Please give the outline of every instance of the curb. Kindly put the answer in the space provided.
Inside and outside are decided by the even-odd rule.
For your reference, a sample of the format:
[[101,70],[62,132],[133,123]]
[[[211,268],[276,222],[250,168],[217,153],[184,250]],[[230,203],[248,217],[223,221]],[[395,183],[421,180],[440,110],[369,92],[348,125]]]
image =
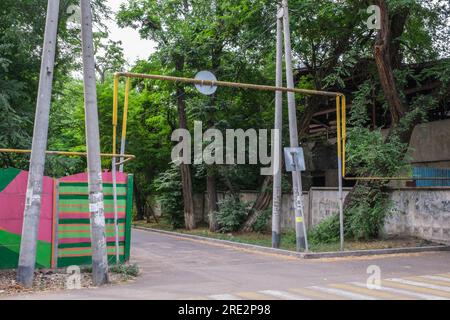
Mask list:
[[207,237],[187,234],[139,226],[132,226],[132,228],[139,230],[163,234],[180,238],[198,240],[225,245],[233,247],[256,251],[266,253],[276,254],[304,259],[338,258],[383,255],[407,253],[437,252],[446,251],[450,251],[450,246],[442,245],[437,246],[421,247],[395,248],[382,249],[343,251],[312,253],[297,252],[286,250],[267,247],[244,243],[235,242],[227,240],[216,239]]

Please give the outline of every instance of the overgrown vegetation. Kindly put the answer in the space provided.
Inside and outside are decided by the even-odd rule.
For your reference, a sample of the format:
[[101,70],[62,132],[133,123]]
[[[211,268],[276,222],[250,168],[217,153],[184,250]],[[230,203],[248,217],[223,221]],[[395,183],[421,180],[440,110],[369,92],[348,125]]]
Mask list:
[[180,170],[174,166],[173,167],[158,175],[153,184],[154,189],[157,193],[156,197],[159,202],[164,213],[163,218],[168,220],[173,229],[179,228],[184,226],[183,205],[180,177]]
[[253,231],[258,232],[264,232],[268,230],[268,223],[270,218],[271,218],[272,213],[272,209],[273,208],[269,207],[260,214],[256,220],[252,227]]
[[[411,110],[400,120],[399,124],[388,133],[383,134],[381,128],[375,129],[370,127],[370,122],[367,110],[372,102],[369,98],[375,84],[370,81],[366,81],[355,95],[352,108],[350,112],[347,150],[348,174],[363,177],[387,177],[385,180],[371,180],[358,182],[353,189],[344,212],[345,236],[349,239],[373,239],[378,237],[385,220],[390,210],[390,202],[388,198],[388,194],[385,189],[389,181],[388,177],[403,176],[410,176],[411,168],[408,152],[409,144],[401,138],[413,127],[412,123],[421,123],[426,121],[427,111],[436,108],[436,100],[431,97],[422,96],[413,100],[411,104]],[[314,228],[311,232],[311,241],[315,243],[331,243],[337,241],[339,234],[339,220],[335,217],[330,217]]]
[[308,240],[311,245],[316,245],[324,243],[334,243],[339,241],[339,231],[340,233],[339,216],[337,215],[332,215],[324,220],[308,232]]
[[248,213],[248,204],[240,201],[232,197],[226,197],[218,203],[219,211],[215,212],[217,222],[219,227],[219,232],[226,233],[238,231],[241,225],[245,220]]
[[121,274],[127,277],[136,277],[138,276],[140,271],[138,266],[137,264],[119,263],[121,264],[116,264],[112,265],[109,269],[111,273]]

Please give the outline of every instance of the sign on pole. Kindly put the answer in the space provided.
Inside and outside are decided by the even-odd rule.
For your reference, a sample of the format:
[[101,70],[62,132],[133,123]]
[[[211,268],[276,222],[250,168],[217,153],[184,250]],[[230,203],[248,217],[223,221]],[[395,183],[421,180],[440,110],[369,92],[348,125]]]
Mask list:
[[[217,86],[206,85],[200,84],[196,84],[195,86],[199,92],[203,94],[204,95],[210,95],[214,94],[217,90]],[[202,71],[196,74],[195,78],[196,80],[209,81],[217,81],[217,79],[214,74],[208,71]]]
[[286,169],[287,172],[304,171],[306,170],[303,148],[299,147],[295,148],[284,148],[285,159]]

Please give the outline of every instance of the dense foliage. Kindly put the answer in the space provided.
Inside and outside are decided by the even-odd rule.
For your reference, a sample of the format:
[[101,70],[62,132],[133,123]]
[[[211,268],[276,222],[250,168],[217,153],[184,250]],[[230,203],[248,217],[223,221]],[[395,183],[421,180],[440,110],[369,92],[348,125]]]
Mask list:
[[247,215],[248,209],[247,210],[248,204],[235,199],[232,197],[226,197],[221,201],[219,203],[219,210],[216,214],[219,231],[225,233],[238,231],[240,226],[244,222]]

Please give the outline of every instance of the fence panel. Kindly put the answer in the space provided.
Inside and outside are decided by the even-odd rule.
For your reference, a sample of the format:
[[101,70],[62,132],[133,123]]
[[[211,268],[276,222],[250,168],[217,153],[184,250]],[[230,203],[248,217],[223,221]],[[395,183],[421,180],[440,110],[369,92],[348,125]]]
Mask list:
[[[55,230],[57,237],[57,267],[63,267],[74,265],[90,265],[92,261],[91,234],[91,228],[89,206],[89,194],[88,189],[87,174],[80,174],[63,178],[59,180],[57,223],[57,230]],[[122,262],[129,258],[129,252],[131,232],[132,198],[132,177],[125,174],[117,173],[117,189],[118,211],[120,258]],[[112,178],[110,173],[103,173],[103,183],[106,229],[108,259],[110,263],[115,263],[115,235]]]

